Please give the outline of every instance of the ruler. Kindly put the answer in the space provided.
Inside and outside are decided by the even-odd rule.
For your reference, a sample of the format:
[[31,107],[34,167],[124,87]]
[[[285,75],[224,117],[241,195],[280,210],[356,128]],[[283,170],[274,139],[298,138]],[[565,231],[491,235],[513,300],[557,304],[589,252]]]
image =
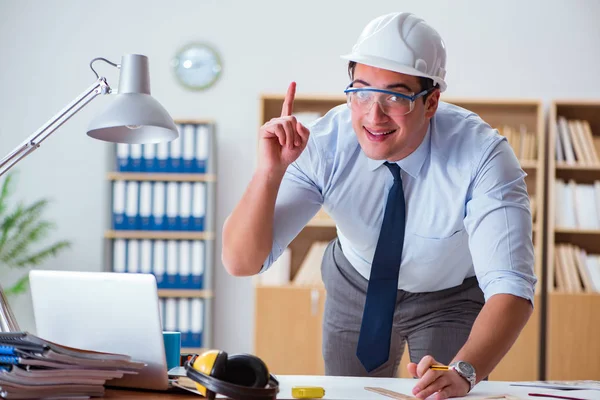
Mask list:
[[373,392],[389,397],[396,399],[407,400],[414,400],[412,399],[418,400],[420,400],[415,397],[406,395],[401,393],[386,389],[378,387],[364,387],[365,390]]
[[[403,400],[420,400],[414,396],[410,396],[397,392],[391,390],[378,387],[364,387],[365,390],[377,393],[391,398]],[[492,395],[492,396],[477,398],[473,398],[473,400],[493,400],[497,399],[508,400],[523,400],[517,396],[509,395]]]

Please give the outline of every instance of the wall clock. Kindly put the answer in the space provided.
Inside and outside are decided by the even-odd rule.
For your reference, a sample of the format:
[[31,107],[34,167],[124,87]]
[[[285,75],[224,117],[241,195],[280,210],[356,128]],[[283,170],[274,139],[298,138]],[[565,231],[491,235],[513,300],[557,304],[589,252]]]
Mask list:
[[181,85],[190,90],[204,90],[210,88],[218,79],[222,71],[222,63],[218,52],[211,46],[205,43],[190,43],[178,51],[173,61],[174,74]]

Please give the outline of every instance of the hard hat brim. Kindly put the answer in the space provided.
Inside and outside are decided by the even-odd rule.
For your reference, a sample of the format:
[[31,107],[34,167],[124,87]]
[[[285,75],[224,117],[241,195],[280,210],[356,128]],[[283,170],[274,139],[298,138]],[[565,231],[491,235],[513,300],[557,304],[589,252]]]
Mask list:
[[416,69],[403,64],[378,57],[353,54],[342,55],[341,58],[349,61],[353,61],[362,64],[391,71],[413,76],[429,78],[439,85],[441,92],[445,91],[447,86],[444,80],[437,77],[431,76]]

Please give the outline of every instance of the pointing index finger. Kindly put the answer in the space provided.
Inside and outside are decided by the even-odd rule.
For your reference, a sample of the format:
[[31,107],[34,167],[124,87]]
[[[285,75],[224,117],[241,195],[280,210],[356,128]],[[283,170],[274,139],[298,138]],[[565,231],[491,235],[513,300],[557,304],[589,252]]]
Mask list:
[[281,116],[291,116],[293,111],[293,105],[296,89],[296,84],[295,82],[291,82],[289,86],[283,103]]

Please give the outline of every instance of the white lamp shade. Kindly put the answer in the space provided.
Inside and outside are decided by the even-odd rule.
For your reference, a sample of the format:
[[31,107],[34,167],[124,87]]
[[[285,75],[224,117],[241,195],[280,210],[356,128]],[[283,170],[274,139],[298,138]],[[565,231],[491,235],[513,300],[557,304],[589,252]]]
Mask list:
[[140,93],[123,93],[117,95],[107,110],[91,121],[87,134],[93,138],[109,142],[133,144],[154,143],[173,140],[178,137],[178,130],[173,120],[167,112],[151,95]]

